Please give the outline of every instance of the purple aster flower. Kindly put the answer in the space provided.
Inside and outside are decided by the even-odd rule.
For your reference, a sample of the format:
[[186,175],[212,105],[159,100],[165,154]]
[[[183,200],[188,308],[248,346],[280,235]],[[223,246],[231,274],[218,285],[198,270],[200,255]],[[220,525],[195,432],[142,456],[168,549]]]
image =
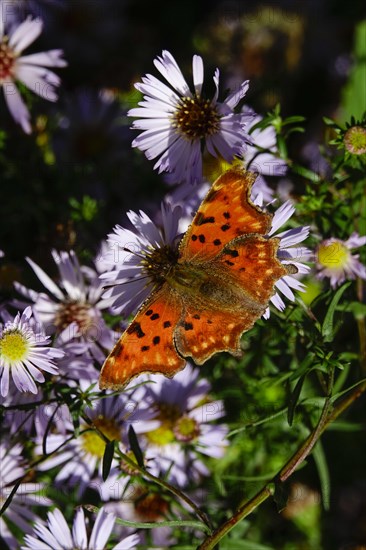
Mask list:
[[[109,439],[119,441],[124,451],[126,449],[128,428],[132,423],[136,433],[143,433],[156,428],[158,422],[152,419],[157,415],[155,411],[148,407],[140,393],[137,400],[125,393],[117,396],[110,396],[100,399],[93,408],[86,408],[85,413],[90,420],[90,425],[82,420],[80,424],[80,436],[70,439],[75,430],[69,415],[64,419],[65,429],[61,432],[54,431],[48,435],[46,446],[47,453],[54,453],[53,455],[39,465],[39,470],[47,470],[51,468],[61,466],[55,480],[58,485],[66,483],[70,486],[78,485],[78,493],[82,494],[86,487],[92,484],[98,487],[102,479],[102,460],[104,455],[106,444],[100,432]],[[37,455],[42,453],[42,441],[39,441],[36,450]],[[112,468],[118,468],[117,460],[113,459]],[[62,445],[59,452],[54,452]]]
[[252,144],[247,144],[243,149],[242,156],[244,168],[259,174],[252,188],[251,194],[253,199],[260,193],[263,195],[263,202],[270,202],[273,197],[273,191],[268,185],[264,176],[284,176],[287,170],[287,165],[285,161],[279,157],[277,145],[275,128],[272,126],[268,126],[264,129],[258,128],[251,131],[252,128],[264,118],[256,114],[250,108],[246,107],[243,111],[246,115],[253,115],[245,128],[252,140]]
[[[296,276],[290,274],[284,276],[275,283],[277,291],[270,299],[272,303],[278,310],[283,311],[286,306],[279,293],[279,292],[291,301],[295,301],[295,296],[292,290],[300,291],[304,291],[306,287],[295,277],[310,272],[310,267],[302,262],[311,259],[311,253],[307,248],[297,246],[309,236],[309,227],[301,226],[278,233],[278,229],[285,224],[289,220],[296,210],[291,201],[285,201],[275,212],[272,221],[272,226],[267,237],[275,237],[280,239],[280,244],[277,255],[280,261],[285,265],[294,265],[297,269]],[[263,317],[268,319],[270,312],[268,307]],[[257,204],[263,197],[258,196],[256,202]]]
[[[10,503],[0,518],[0,535],[11,550],[19,549],[19,544],[15,538],[8,524],[13,524],[23,531],[27,533],[31,532],[30,522],[36,520],[37,516],[32,510],[32,506],[51,506],[51,501],[44,496],[44,484],[38,483],[21,483],[14,494]],[[0,505],[2,507],[14,488],[16,482],[25,475],[25,462],[22,456],[22,446],[18,444],[11,446],[10,442],[3,439],[0,445]]]
[[317,272],[317,277],[320,279],[329,278],[332,289],[340,285],[347,279],[351,280],[359,277],[366,280],[366,267],[359,261],[359,254],[352,254],[352,250],[360,247],[366,245],[366,236],[361,236],[355,232],[345,241],[335,238],[331,238],[323,241],[318,245],[316,254],[317,260],[316,264]]
[[20,393],[14,387],[10,387],[9,392],[2,403],[4,407],[4,424],[9,430],[10,434],[17,434],[21,432],[29,437],[35,433],[44,433],[48,423],[57,405],[56,403],[43,403],[43,393],[41,388],[36,396],[28,392]]
[[78,163],[88,163],[99,166],[114,166],[121,161],[121,151],[128,150],[130,135],[129,129],[123,121],[124,114],[117,100],[110,95],[106,90],[97,91],[88,89],[80,89],[67,97],[65,108],[59,120],[58,127],[52,136],[55,154],[58,162],[66,167]]
[[213,99],[206,99],[202,94],[204,78],[204,69],[202,57],[193,55],[192,67],[194,92],[192,92],[174,58],[168,51],[164,50],[161,57],[154,59],[154,65],[169,84],[168,86],[150,74],[143,77],[142,82],[134,85],[144,96],[144,100],[139,103],[140,107],[129,110],[128,115],[137,118],[132,127],[144,131],[133,141],[132,146],[144,151],[147,159],[157,159],[153,169],[172,174],[171,179],[177,182],[202,182],[202,148],[215,157],[220,156],[229,162],[233,160],[234,156],[240,154],[244,141],[250,141],[249,137],[244,131],[244,118],[242,114],[235,114],[233,110],[246,93],[249,86],[248,80],[244,82],[222,102],[218,102],[219,72],[217,68],[214,75],[215,92]]
[[105,293],[103,297],[113,301],[113,309],[117,312],[123,311],[128,314],[135,310],[151,293],[155,285],[149,273],[149,264],[159,259],[162,266],[165,256],[173,257],[176,253],[176,242],[181,208],[168,205],[162,205],[161,213],[162,225],[161,230],[142,210],[138,214],[132,211],[128,212],[127,215],[136,232],[130,230],[117,225],[113,233],[108,236],[110,250],[104,257],[105,265],[109,264],[111,270],[101,276],[106,286],[112,285]]
[[[76,548],[80,550],[95,550],[105,548],[111,536],[115,521],[115,515],[106,512],[102,507],[99,511],[92,528],[90,535],[88,535],[91,525],[86,520],[83,509],[79,508],[76,513],[71,531],[61,511],[57,508],[48,513],[48,517],[46,526],[43,521],[38,521],[34,526],[32,535],[27,534],[24,539],[25,545],[21,546],[21,550],[58,550],[61,548],[64,550],[72,550]],[[134,534],[122,539],[118,544],[113,546],[113,550],[134,550],[140,539],[138,535]]]
[[144,434],[141,438],[141,444],[155,460],[149,460],[148,467],[156,475],[169,472],[169,480],[183,487],[191,479],[198,481],[202,475],[209,476],[209,471],[202,460],[203,455],[215,458],[220,458],[224,455],[228,442],[226,438],[228,431],[227,425],[221,424],[212,424],[212,422],[223,417],[225,413],[223,404],[221,400],[211,401],[208,395],[211,389],[209,382],[203,379],[198,379],[198,370],[187,364],[184,370],[180,371],[173,379],[168,379],[162,375],[152,375],[145,378],[155,383],[146,385],[147,396],[151,401],[151,407],[155,408],[160,425],[155,429]]
[[101,311],[107,308],[109,304],[101,299],[103,288],[97,274],[93,269],[80,265],[74,252],[60,252],[52,251],[53,258],[58,268],[59,274],[59,286],[34,262],[27,257],[28,262],[37,276],[48,292],[48,294],[29,289],[16,282],[14,287],[24,296],[33,303],[33,309],[37,318],[46,327],[49,332],[58,334],[59,342],[63,344],[76,341],[84,344],[85,350],[89,350],[97,361],[102,362],[106,355],[100,348],[110,349],[114,342],[114,334],[105,323]]
[[13,321],[8,318],[4,325],[0,325],[0,375],[1,381],[0,385],[1,395],[6,396],[9,390],[9,380],[12,379],[19,392],[30,392],[35,394],[39,391],[35,382],[42,383],[46,380],[42,371],[57,375],[58,369],[53,360],[63,358],[64,352],[50,347],[49,337],[44,334],[43,330],[36,326],[32,317],[32,311],[31,307],[27,307],[22,314],[18,313]]
[[43,24],[41,20],[29,17],[17,26],[7,30],[8,23],[4,11],[0,5],[0,86],[3,90],[4,96],[9,110],[15,121],[21,125],[25,133],[31,133],[30,114],[18,91],[15,82],[19,81],[35,93],[43,98],[53,102],[57,100],[57,95],[55,89],[60,83],[60,78],[46,67],[64,67],[67,63],[61,58],[62,50],[52,50],[45,52],[26,55],[20,55],[42,32]]

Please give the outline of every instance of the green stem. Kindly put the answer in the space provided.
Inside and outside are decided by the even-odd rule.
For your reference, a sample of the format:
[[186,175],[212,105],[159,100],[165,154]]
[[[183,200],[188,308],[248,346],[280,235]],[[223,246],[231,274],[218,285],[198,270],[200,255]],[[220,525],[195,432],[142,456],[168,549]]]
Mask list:
[[359,385],[339,404],[330,412],[330,394],[327,398],[321,415],[317,425],[305,441],[289,460],[273,480],[269,482],[253,497],[239,508],[232,517],[216,529],[198,548],[198,550],[210,550],[214,548],[223,537],[243,519],[247,516],[269,497],[274,493],[274,483],[283,482],[288,479],[295,470],[306,458],[312,450],[315,444],[328,425],[336,419],[341,414],[357,399],[366,391],[366,380]]
[[[127,455],[118,448],[117,451],[120,458],[121,458],[135,470],[139,472],[142,477],[146,478],[155,483],[185,502],[195,513],[202,523],[208,528],[211,533],[212,529],[212,525],[209,519],[205,513],[184,493],[164,480],[160,479],[149,472],[134,461]],[[105,435],[105,434],[93,425],[91,419],[85,415],[81,417],[90,425],[93,430],[97,431],[101,438],[107,443],[112,442]]]
[[[363,317],[357,317],[357,323],[359,335],[360,345],[360,363],[363,374],[366,374],[366,323],[364,315]],[[358,277],[357,282],[357,294],[361,304],[363,300],[363,288],[364,284],[362,279]]]

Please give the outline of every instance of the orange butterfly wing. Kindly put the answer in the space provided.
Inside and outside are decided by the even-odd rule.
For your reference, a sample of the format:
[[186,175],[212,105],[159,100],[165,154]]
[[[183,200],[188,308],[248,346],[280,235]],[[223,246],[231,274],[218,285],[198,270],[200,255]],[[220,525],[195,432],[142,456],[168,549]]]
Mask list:
[[279,239],[266,239],[260,236],[251,235],[238,237],[227,244],[215,259],[210,261],[210,281],[205,283],[205,305],[202,301],[187,300],[185,311],[174,334],[175,342],[178,352],[185,357],[189,356],[198,364],[202,364],[216,352],[227,351],[235,355],[240,355],[240,335],[250,329],[266,310],[269,300],[274,293],[274,285],[277,280],[288,273],[288,267],[282,265],[276,257]]
[[231,169],[219,177],[214,183],[202,203],[181,242],[179,250],[181,261],[205,259],[206,260],[215,256],[222,250],[223,246],[240,235],[253,233],[263,235],[267,234],[270,229],[272,217],[270,214],[263,212],[251,202],[249,197],[251,188],[256,178],[255,174],[237,169]]
[[222,351],[226,351],[236,356],[241,355],[240,344],[240,338],[242,333],[252,327],[255,321],[260,315],[253,316],[252,312],[243,309],[238,316],[226,311],[207,309],[196,312],[192,311],[186,313],[182,320],[178,325],[174,334],[174,341],[178,352],[186,357],[192,357],[195,363],[201,365],[213,355],[218,352]]
[[129,383],[131,379],[145,372],[162,373],[166,376],[172,376],[184,367],[185,361],[177,352],[173,340],[173,334],[182,312],[182,305],[179,296],[165,284],[144,303],[127,329],[122,335],[105,361],[101,371],[99,384],[101,389],[121,390]]

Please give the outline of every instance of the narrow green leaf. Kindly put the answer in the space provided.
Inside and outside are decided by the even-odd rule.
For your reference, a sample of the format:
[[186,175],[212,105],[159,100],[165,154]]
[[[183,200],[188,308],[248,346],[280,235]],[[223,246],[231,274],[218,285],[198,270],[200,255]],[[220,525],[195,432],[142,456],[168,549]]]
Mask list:
[[302,387],[306,377],[306,373],[302,376],[301,376],[296,384],[294,389],[291,395],[289,403],[287,416],[288,422],[289,425],[292,426],[294,416],[296,407],[299,399]]
[[277,145],[281,158],[285,158],[285,160],[288,156],[286,143],[284,139],[281,135],[278,135],[277,138]]
[[292,124],[298,122],[303,122],[307,119],[306,118],[300,115],[294,115],[296,116],[291,116],[286,118],[283,122],[283,126],[290,124]]
[[337,306],[345,290],[350,286],[351,282],[349,281],[339,288],[335,294],[330,304],[322,325],[322,334],[324,342],[332,342],[334,337],[333,330],[333,326],[334,314]]
[[[138,528],[153,529],[159,527],[190,527],[202,530],[210,534],[212,532],[207,525],[198,521],[190,520],[171,520],[155,522],[141,522],[125,520],[119,517],[117,517],[115,521],[118,524],[134,528]],[[82,506],[90,512],[97,514],[100,509],[92,504],[86,504]]]
[[313,455],[314,459],[317,469],[319,477],[321,489],[322,498],[323,506],[326,511],[329,510],[330,504],[330,478],[329,471],[325,455],[321,441],[318,441],[313,450]]
[[137,463],[140,467],[144,468],[144,457],[141,449],[135,432],[133,428],[132,423],[129,428],[128,433],[129,444],[134,455],[136,459]]
[[107,442],[105,449],[103,457],[102,468],[102,477],[105,482],[107,480],[110,471],[111,465],[113,459],[115,447],[115,440],[114,440]]
[[291,163],[291,169],[296,173],[312,182],[317,183],[319,182],[319,175],[316,173],[302,166],[295,163]]

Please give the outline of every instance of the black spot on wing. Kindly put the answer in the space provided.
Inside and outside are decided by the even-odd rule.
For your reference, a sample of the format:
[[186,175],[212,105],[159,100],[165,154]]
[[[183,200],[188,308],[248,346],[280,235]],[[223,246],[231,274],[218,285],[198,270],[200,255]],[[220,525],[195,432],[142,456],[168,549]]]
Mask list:
[[168,328],[172,326],[170,321],[164,321],[163,326],[164,328]]
[[230,227],[230,224],[224,224],[221,226],[221,230],[224,232],[230,229],[231,225]]
[[194,222],[195,225],[199,225],[210,224],[215,222],[215,217],[213,216],[209,216],[205,217],[203,213],[198,213]]
[[220,246],[222,244],[220,239],[215,239],[213,242],[214,245],[216,246]]
[[153,311],[152,309],[148,309],[145,314],[147,316],[148,316],[152,315]]
[[198,237],[199,241],[202,243],[206,242],[205,241],[205,236],[202,234],[201,233]]
[[225,219],[230,219],[231,216],[229,212],[224,212],[223,215]]
[[224,251],[225,255],[228,255],[234,258],[239,256],[239,254],[238,250],[234,249],[225,248]]
[[145,345],[141,347],[141,350],[142,352],[147,351],[151,348],[149,347],[151,346]]
[[128,327],[127,332],[129,334],[137,333],[136,334],[139,339],[145,336],[145,334],[141,328],[141,324],[135,321],[131,323],[132,324]]
[[153,339],[153,343],[154,345],[158,345],[160,342],[160,338],[159,336],[155,336]]
[[122,353],[124,346],[119,342],[118,341],[114,349],[112,351],[110,356],[117,357]]
[[193,330],[193,324],[188,322],[185,322],[183,325],[183,326],[186,331]]
[[153,313],[155,314],[151,315],[151,320],[156,320],[160,318],[160,315],[157,313]]
[[214,190],[212,187],[211,189],[208,193],[205,199],[205,202],[211,202],[216,199],[217,196],[219,192],[219,190]]

